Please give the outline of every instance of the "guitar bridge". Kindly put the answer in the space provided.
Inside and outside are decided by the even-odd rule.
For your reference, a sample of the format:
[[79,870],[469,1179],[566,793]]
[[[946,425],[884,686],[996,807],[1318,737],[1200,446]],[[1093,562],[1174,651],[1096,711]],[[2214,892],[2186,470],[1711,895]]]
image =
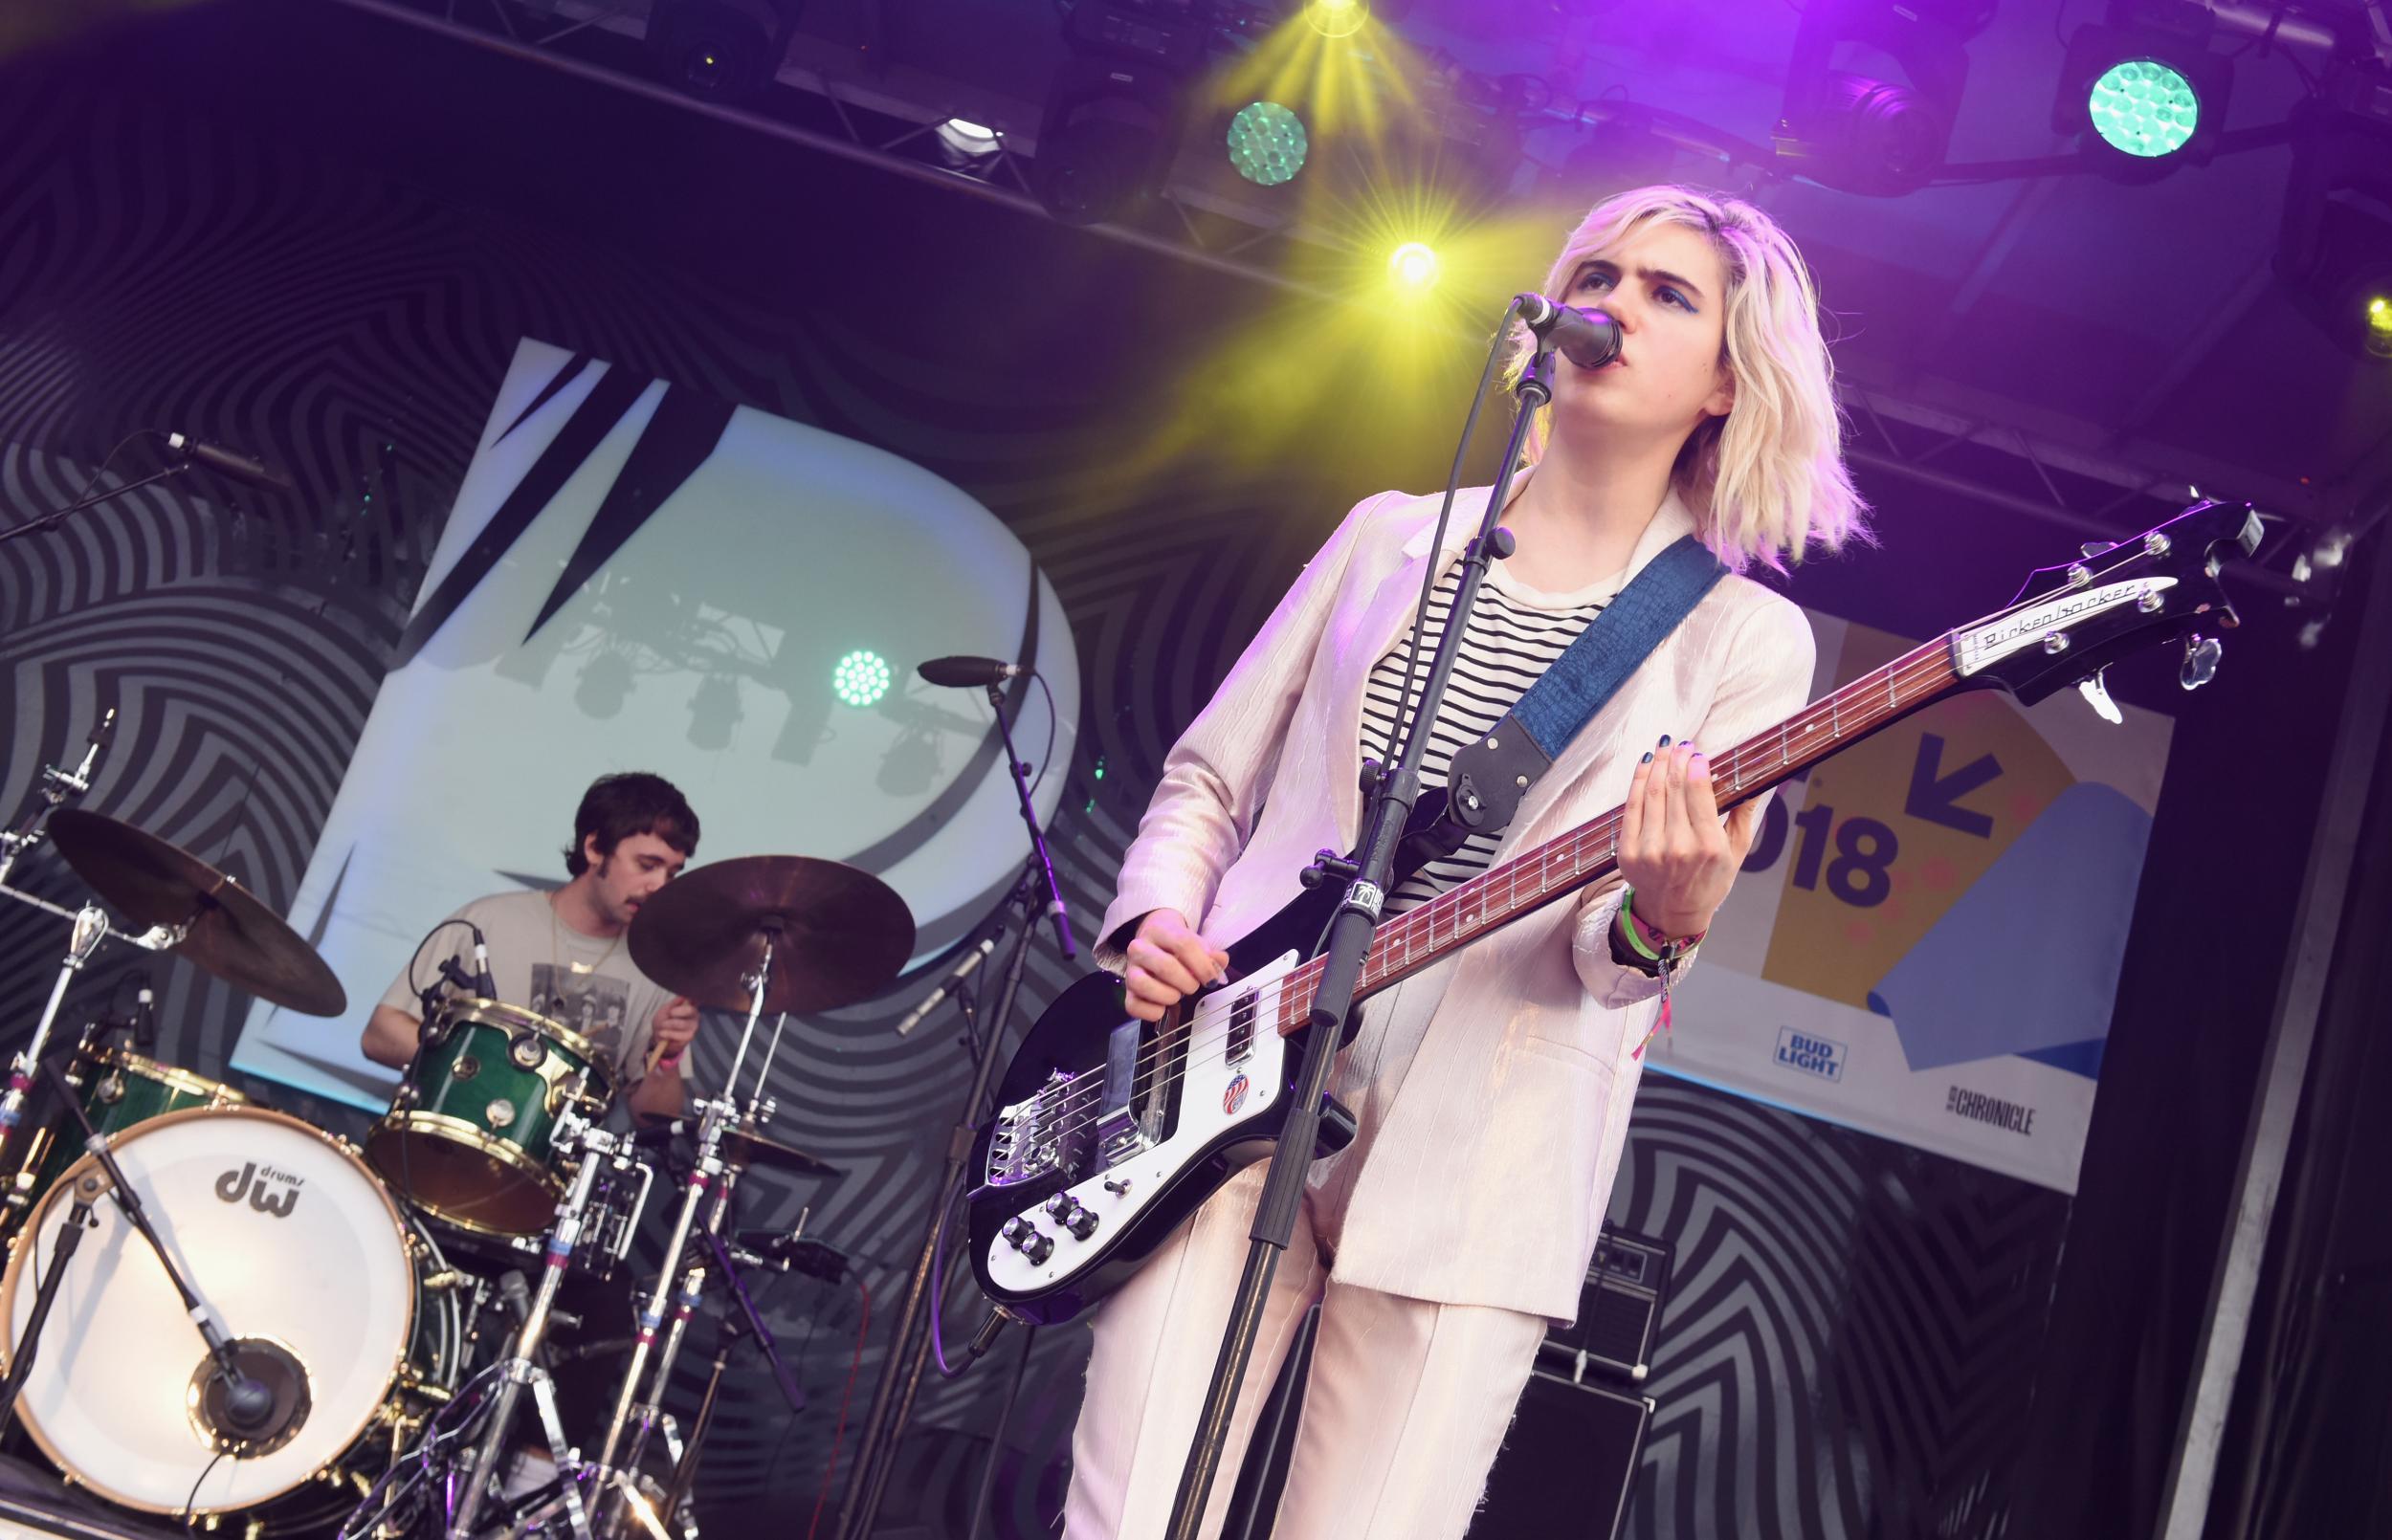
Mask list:
[[1094,1123],[1084,1099],[1074,1100],[1075,1078],[1057,1069],[1035,1094],[997,1111],[992,1128],[987,1159],[986,1183],[993,1187],[1015,1185],[1042,1177],[1060,1170],[1079,1171],[1083,1166],[1092,1143]]

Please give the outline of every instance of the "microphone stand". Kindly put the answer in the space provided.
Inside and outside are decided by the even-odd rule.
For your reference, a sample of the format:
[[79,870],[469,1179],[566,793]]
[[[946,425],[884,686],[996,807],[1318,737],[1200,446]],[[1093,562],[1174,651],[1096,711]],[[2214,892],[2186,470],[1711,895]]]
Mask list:
[[1330,924],[1322,965],[1304,1036],[1301,1065],[1282,1133],[1274,1148],[1251,1235],[1250,1251],[1166,1530],[1170,1540],[1195,1540],[1219,1468],[1241,1382],[1261,1323],[1264,1303],[1279,1257],[1291,1243],[1315,1149],[1326,1088],[1365,955],[1380,920],[1395,854],[1419,790],[1419,762],[1441,706],[1473,604],[1493,561],[1512,552],[1512,537],[1497,526],[1514,471],[1537,410],[1551,401],[1551,348],[1541,341],[1517,385],[1515,422],[1475,538],[1465,554],[1448,620],[1394,768],[1373,778],[1367,831],[1353,862],[1323,855],[1318,870],[1347,882],[1346,896]]
[[46,515],[0,530],[0,543],[42,533],[55,528],[74,514],[135,490],[179,475],[190,468],[190,461],[181,461],[132,481],[88,494]]
[[[110,1140],[96,1130],[81,1103],[52,1062],[44,1060],[39,1067],[58,1099],[86,1132],[86,1148],[97,1157],[103,1176],[96,1185],[90,1175],[77,1181],[72,1221],[77,1234],[60,1234],[60,1247],[36,1295],[35,1308],[25,1330],[0,1406],[0,1425],[11,1415],[55,1289],[90,1213],[93,1200],[103,1189],[152,1250],[201,1335],[226,1387],[228,1421],[255,1420],[260,1426],[239,1436],[210,1430],[218,1449],[236,1454],[262,1434],[276,1405],[272,1389],[241,1373],[232,1339],[210,1309],[201,1299],[152,1225],[138,1194],[116,1158]],[[259,1394],[267,1398],[263,1408],[255,1403]]]
[[1021,921],[986,1032],[976,1030],[970,996],[960,989],[955,996],[965,1016],[966,1047],[975,1053],[974,1074],[950,1136],[941,1180],[874,1397],[859,1433],[851,1477],[833,1532],[835,1540],[860,1540],[871,1534],[894,1463],[897,1445],[908,1424],[943,1300],[929,1297],[949,1214],[973,1175],[968,1169],[982,1110],[1014,1006],[1040,907],[1050,914],[1064,959],[1075,957],[1063,897],[1030,793],[1029,768],[1016,755],[1000,688],[992,682],[988,690],[1032,851],[1008,904],[1020,910]]

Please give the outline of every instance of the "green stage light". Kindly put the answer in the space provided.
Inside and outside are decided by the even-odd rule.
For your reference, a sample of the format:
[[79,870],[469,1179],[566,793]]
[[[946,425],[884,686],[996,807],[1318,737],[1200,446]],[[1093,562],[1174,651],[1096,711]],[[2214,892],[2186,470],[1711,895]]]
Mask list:
[[2089,121],[2106,143],[2126,154],[2153,159],[2176,152],[2191,140],[2199,124],[2201,102],[2192,85],[2182,74],[2155,58],[2122,60],[2102,72],[2090,88],[2087,105]]
[[1304,166],[1309,140],[1302,120],[1293,111],[1275,102],[1256,101],[1241,109],[1231,119],[1226,139],[1231,165],[1247,180],[1267,187],[1287,183]]
[[841,657],[834,671],[833,684],[836,694],[843,703],[855,707],[866,707],[875,704],[887,693],[894,677],[890,665],[875,652],[860,649]]

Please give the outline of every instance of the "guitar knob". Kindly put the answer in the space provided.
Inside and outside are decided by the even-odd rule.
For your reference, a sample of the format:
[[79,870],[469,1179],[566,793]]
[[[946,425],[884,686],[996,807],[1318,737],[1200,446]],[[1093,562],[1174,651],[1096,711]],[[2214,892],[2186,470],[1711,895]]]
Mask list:
[[1063,1219],[1064,1225],[1075,1239],[1087,1240],[1098,1227],[1099,1220],[1096,1214],[1084,1206],[1074,1203],[1072,1212]]
[[1043,1264],[1053,1252],[1053,1241],[1049,1236],[1032,1228],[1027,1238],[1017,1243],[1017,1248],[1028,1262],[1034,1265]]
[[1044,1206],[1046,1213],[1059,1221],[1065,1221],[1071,1210],[1076,1206],[1075,1200],[1068,1192],[1057,1192],[1049,1199]]
[[1035,1226],[1024,1217],[1016,1216],[1007,1221],[1000,1228],[1000,1238],[1019,1250],[1026,1235],[1036,1233]]

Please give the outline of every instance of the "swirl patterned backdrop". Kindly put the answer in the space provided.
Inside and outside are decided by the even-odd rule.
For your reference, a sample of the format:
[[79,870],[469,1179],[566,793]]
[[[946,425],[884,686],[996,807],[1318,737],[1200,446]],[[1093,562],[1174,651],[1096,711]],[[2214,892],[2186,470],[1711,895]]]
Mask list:
[[[802,163],[818,208],[876,209],[849,233],[799,225],[777,290],[660,256],[633,201],[605,239],[497,197],[424,190],[443,183],[233,108],[270,85],[225,59],[220,99],[179,95],[183,49],[225,46],[225,26],[200,15],[165,24],[164,41],[122,40],[9,65],[0,125],[0,504],[11,523],[68,499],[127,431],[165,427],[263,451],[294,473],[298,494],[252,493],[198,474],[128,495],[41,537],[0,544],[0,673],[10,699],[0,791],[13,805],[114,705],[122,725],[86,806],[172,840],[230,871],[278,909],[292,903],[517,341],[525,336],[894,451],[968,490],[1018,536],[1061,601],[1079,647],[1084,717],[1054,836],[1074,913],[1093,923],[1164,751],[1345,502],[1372,489],[1326,453],[1251,464],[1189,454],[1163,473],[1119,451],[1128,430],[1186,407],[1162,361],[1200,346],[1206,317],[1252,305],[1219,277],[1155,273],[1056,229]],[[1614,1219],[1678,1243],[1680,1276],[1657,1358],[1661,1405],[1631,1523],[1638,1536],[2001,1534],[2012,1465],[2066,1207],[2050,1195],[1694,1089],[1655,1082],[1646,1089]],[[951,1023],[897,1039],[889,1027],[928,981],[918,975],[873,1002],[801,1023],[775,1073],[783,1129],[847,1173],[812,1190],[754,1183],[742,1223],[807,1225],[849,1252],[877,1309],[854,1382],[859,1416],[969,1070]],[[821,1488],[861,1317],[861,1291],[791,1278],[763,1302],[798,1365],[810,1407],[793,1418],[751,1361],[734,1367],[699,1487],[708,1521],[794,1533]],[[889,1532],[960,1533],[1015,1341],[965,1378],[926,1384],[886,1515]],[[1045,1533],[1058,1508],[1086,1336],[1065,1328],[1036,1339],[1008,1439],[999,1534]],[[159,961],[163,1058],[222,1075],[247,1000],[185,966]],[[0,910],[0,1036],[28,1032],[62,950],[58,922],[13,904]],[[1134,295],[1169,290],[1142,339],[1068,325],[1065,292]],[[1035,1010],[1073,976],[1044,944],[1032,949],[1024,1010]],[[20,873],[36,892],[75,899],[73,877],[46,851]],[[1375,483],[1441,479],[1441,451],[1425,449]],[[711,1354],[686,1353],[674,1393],[686,1416]],[[73,1010],[91,1010],[116,981],[108,959],[80,981]],[[354,1114],[258,1089],[271,1100],[353,1132]],[[1014,279],[958,282],[950,264],[964,250]],[[722,1072],[728,1034],[700,1038],[699,1080]],[[107,472],[121,482],[151,463],[139,444]]]

